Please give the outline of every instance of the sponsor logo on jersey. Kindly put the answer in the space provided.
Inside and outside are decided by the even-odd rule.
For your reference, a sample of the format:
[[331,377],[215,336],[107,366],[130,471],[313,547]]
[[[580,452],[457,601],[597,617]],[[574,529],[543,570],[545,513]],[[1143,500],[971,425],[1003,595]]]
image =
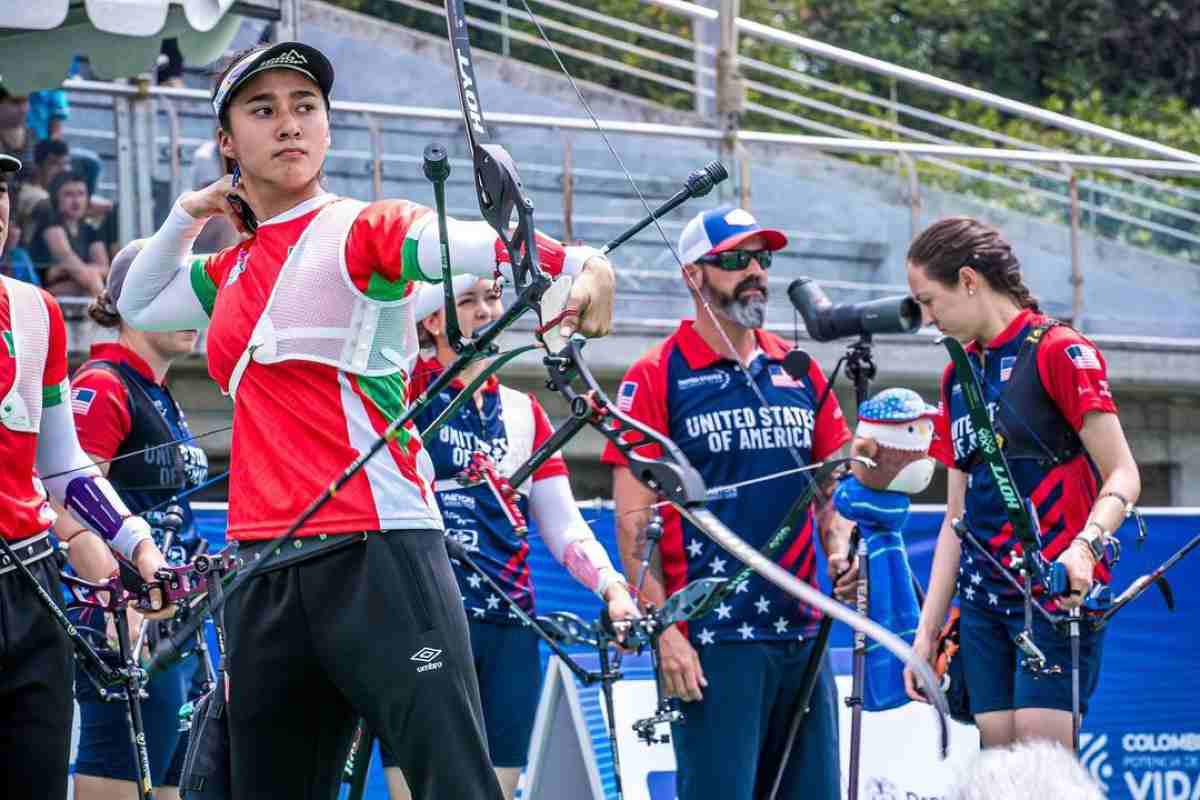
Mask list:
[[94,389],[81,387],[71,389],[71,406],[73,414],[82,416],[88,414],[97,394]]
[[1005,382],[1010,379],[1016,360],[1016,356],[1007,356],[1001,358],[1000,365],[1000,381]]
[[236,282],[244,270],[249,254],[249,249],[243,249],[239,254],[237,259],[234,265],[231,269],[226,279],[225,286],[227,287]]
[[1082,344],[1075,344],[1068,346],[1064,351],[1074,365],[1079,369],[1084,370],[1101,370],[1101,364],[1095,348]]
[[638,383],[634,381],[623,381],[618,390],[617,399],[617,408],[623,412],[628,412],[632,409],[635,396],[639,387]]
[[716,372],[680,379],[677,383],[677,389],[684,391],[703,386],[712,386],[719,390],[723,390],[728,386],[730,379],[730,374],[726,372]]
[[411,656],[410,660],[422,664],[416,668],[417,673],[440,669],[443,665],[443,661],[439,660],[435,660],[442,654],[443,650],[427,647],[423,647]]

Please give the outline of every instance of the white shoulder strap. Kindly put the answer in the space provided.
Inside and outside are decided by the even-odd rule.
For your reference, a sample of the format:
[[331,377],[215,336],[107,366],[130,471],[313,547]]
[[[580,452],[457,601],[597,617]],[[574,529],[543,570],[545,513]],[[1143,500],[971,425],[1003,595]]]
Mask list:
[[[510,477],[516,469],[527,460],[533,451],[535,435],[533,402],[528,394],[499,385],[501,411],[505,427],[508,449],[500,465],[500,473]],[[527,481],[524,485],[516,488],[524,494],[528,494],[531,482]]]
[[11,341],[2,346],[11,347],[15,363],[14,379],[9,391],[0,401],[0,424],[16,432],[36,433],[39,429],[42,409],[42,383],[49,347],[49,312],[40,290],[31,284],[0,275],[0,284],[8,295],[11,325]]

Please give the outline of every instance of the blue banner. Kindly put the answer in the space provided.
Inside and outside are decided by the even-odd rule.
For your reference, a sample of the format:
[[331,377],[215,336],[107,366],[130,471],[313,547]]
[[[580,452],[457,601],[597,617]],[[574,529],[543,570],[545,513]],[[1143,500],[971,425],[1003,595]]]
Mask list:
[[[1196,670],[1200,663],[1200,552],[1178,564],[1167,576],[1175,590],[1176,612],[1170,614],[1156,588],[1120,612],[1109,627],[1100,682],[1084,724],[1081,759],[1086,767],[1104,786],[1110,798],[1129,800],[1200,800],[1200,701],[1197,697]],[[1200,514],[1165,510],[1146,514],[1149,534],[1144,547],[1135,546],[1136,528],[1129,522],[1119,532],[1125,549],[1113,584],[1117,592],[1160,564],[1200,530]],[[571,611],[586,619],[596,618],[601,606],[596,597],[574,582],[532,532],[530,562],[538,611],[544,613],[555,610]],[[912,513],[904,535],[913,571],[923,585],[927,582],[935,543],[942,516],[941,511],[919,510]],[[583,514],[618,564],[613,515],[609,511],[584,507]],[[203,533],[217,544],[224,541],[225,510],[201,506],[196,519]],[[835,669],[849,672],[850,631],[840,624],[834,627]],[[367,796],[383,800],[388,796],[376,759]],[[602,766],[611,763],[607,752],[600,754]],[[611,785],[611,770],[602,776],[608,789]]]

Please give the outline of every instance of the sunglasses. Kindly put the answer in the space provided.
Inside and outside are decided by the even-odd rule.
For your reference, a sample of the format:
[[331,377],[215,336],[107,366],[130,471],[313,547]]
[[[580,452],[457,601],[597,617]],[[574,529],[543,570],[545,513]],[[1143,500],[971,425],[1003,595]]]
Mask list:
[[773,252],[768,250],[731,250],[716,254],[697,258],[696,262],[702,264],[716,267],[725,271],[737,271],[746,269],[752,260],[757,261],[761,268],[769,270],[773,257]]

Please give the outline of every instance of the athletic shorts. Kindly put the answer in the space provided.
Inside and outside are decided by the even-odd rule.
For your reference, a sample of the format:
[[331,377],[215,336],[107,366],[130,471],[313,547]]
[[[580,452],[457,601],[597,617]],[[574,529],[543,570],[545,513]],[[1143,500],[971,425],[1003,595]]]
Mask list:
[[[1016,647],[1015,639],[1024,629],[1024,614],[1019,608],[1007,615],[963,602],[961,606],[960,632],[962,661],[972,714],[1027,708],[1043,708],[1072,711],[1072,672],[1070,640],[1066,633],[1057,631],[1035,611],[1033,618],[1032,636],[1035,644],[1046,655],[1047,667],[1058,667],[1054,674],[1035,674],[1025,667],[1026,656]],[[1089,699],[1098,685],[1103,645],[1104,631],[1095,634],[1086,624],[1081,624],[1080,649],[1080,690],[1081,712],[1086,713]]]
[[[101,701],[92,683],[82,671],[77,669],[76,680],[76,695],[80,710],[80,739],[75,771],[79,774],[135,782],[137,778],[136,766],[133,758],[124,698],[109,702]],[[146,688],[148,696],[140,702],[151,768],[152,783],[156,786],[178,786],[187,737],[179,730],[179,710],[186,700],[197,662],[193,655],[165,672],[154,674]]]
[[[813,641],[718,643],[697,648],[707,684],[701,701],[680,704],[685,722],[671,726],[677,765],[676,792],[679,800],[753,800],[770,790],[779,768],[813,643]],[[810,710],[798,732],[776,800],[840,800],[840,757],[839,753],[837,691],[827,654],[811,699]]]
[[[531,629],[523,626],[471,620],[469,624],[472,650],[479,684],[490,759],[496,768],[520,768],[526,766],[530,740],[539,699],[542,679],[537,636]],[[396,767],[393,756],[381,746],[381,758],[385,767]]]

